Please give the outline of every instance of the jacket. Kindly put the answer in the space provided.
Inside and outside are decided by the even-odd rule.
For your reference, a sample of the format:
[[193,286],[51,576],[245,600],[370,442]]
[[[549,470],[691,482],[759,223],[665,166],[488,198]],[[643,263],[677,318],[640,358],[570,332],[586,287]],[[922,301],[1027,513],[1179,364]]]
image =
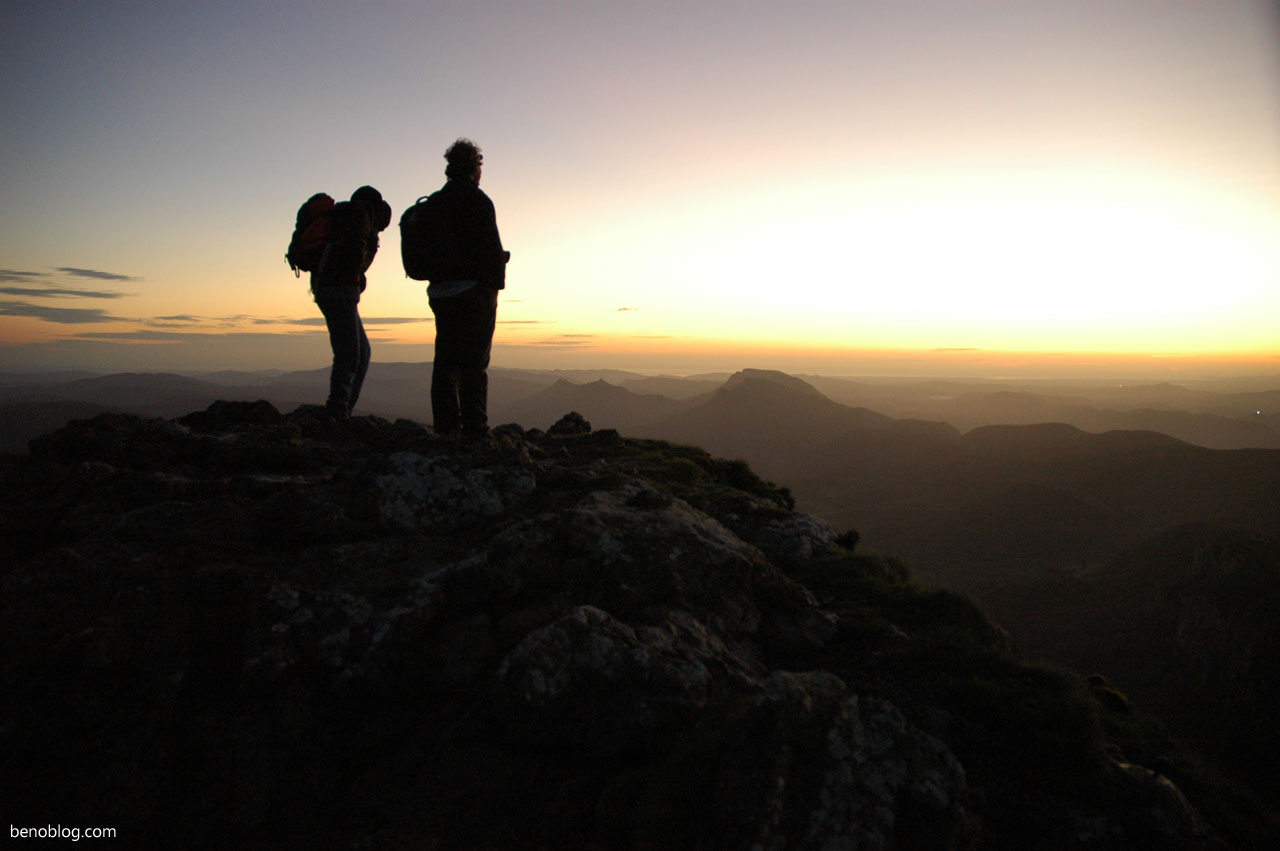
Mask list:
[[483,287],[494,290],[505,289],[505,267],[509,255],[503,248],[497,226],[495,208],[488,196],[471,180],[450,178],[442,188],[432,195],[431,203],[440,205],[439,219],[447,227],[448,235],[432,281],[473,280]]

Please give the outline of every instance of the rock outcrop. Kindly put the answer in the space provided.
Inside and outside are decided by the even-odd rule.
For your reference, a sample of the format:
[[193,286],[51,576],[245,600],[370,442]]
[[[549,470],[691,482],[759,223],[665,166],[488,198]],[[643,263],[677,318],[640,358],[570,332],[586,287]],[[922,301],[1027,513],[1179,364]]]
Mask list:
[[543,433],[506,425],[481,444],[449,441],[412,422],[359,417],[336,424],[309,407],[284,416],[266,403],[221,403],[173,422],[110,414],[68,424],[0,467],[5,498],[0,753],[10,823],[113,825],[129,847],[239,848],[631,848],[766,849],[1226,847],[1170,779],[1137,765],[1100,731],[1100,708],[1079,678],[1026,665],[967,601],[905,585],[900,564],[852,554],[822,522],[793,512],[789,493],[701,450],[598,432],[573,415]]

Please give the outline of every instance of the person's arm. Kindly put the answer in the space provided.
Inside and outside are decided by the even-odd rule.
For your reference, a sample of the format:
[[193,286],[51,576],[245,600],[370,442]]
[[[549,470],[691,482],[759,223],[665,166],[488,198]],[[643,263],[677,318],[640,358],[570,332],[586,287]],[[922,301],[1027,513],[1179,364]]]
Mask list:
[[505,284],[505,267],[510,254],[503,249],[496,221],[496,211],[492,202],[487,196],[482,194],[483,210],[480,232],[480,284],[495,290],[502,289]]

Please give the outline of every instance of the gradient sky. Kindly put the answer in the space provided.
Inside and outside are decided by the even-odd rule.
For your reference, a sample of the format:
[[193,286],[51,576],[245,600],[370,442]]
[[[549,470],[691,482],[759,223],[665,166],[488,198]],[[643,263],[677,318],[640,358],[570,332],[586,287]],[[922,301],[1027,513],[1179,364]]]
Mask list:
[[[296,207],[315,190],[343,197],[365,182],[381,189],[396,214],[443,182],[443,150],[460,134],[474,138],[486,152],[484,180],[512,258],[499,316],[494,365],[689,372],[758,366],[856,375],[916,365],[938,374],[1050,362],[1069,370],[1119,357],[1153,371],[1237,362],[1255,372],[1280,372],[1280,3],[1251,0],[849,0],[842,2],[524,2],[214,3],[11,0],[0,7],[0,171],[0,368],[207,369],[324,366],[329,356],[320,313],[282,260]],[[430,360],[433,330],[422,284],[404,278],[395,224],[384,235],[361,309],[379,361]]]

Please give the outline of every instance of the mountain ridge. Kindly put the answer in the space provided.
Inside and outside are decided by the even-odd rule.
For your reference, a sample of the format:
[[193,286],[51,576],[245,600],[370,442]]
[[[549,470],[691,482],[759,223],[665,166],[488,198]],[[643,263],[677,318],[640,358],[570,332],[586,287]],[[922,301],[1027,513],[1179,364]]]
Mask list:
[[[1022,425],[1057,420],[1094,433],[1111,430],[1153,430],[1210,448],[1280,448],[1280,389],[1244,390],[1238,381],[1221,381],[1217,392],[1171,385],[1092,386],[1079,382],[1023,382],[886,379],[853,380],[818,376],[792,376],[772,370],[748,369],[738,373],[701,376],[648,376],[616,370],[529,370],[495,367],[490,370],[490,404],[495,422],[524,421],[519,404],[563,378],[575,384],[604,380],[646,396],[662,396],[675,402],[715,391],[737,375],[773,376],[775,382],[793,379],[804,382],[839,404],[872,410],[893,418],[947,422],[963,432],[988,424]],[[134,399],[117,393],[110,399],[142,415],[172,416],[207,405],[216,399],[268,399],[285,410],[325,396],[327,369],[294,372],[268,371],[249,373],[230,371],[184,375],[207,384],[198,400],[189,395],[166,400],[157,386],[144,387]],[[361,406],[375,415],[429,420],[430,363],[372,363]],[[0,402],[55,398],[65,401],[103,401],[76,397],[72,380],[90,376],[75,374],[0,375]],[[591,420],[607,427],[627,428],[643,419],[629,414],[620,422],[609,422],[614,411],[577,409]],[[36,434],[27,429],[22,434],[0,435],[0,443],[19,447]],[[1260,377],[1252,385],[1267,389],[1273,384]]]
[[15,810],[28,819],[116,825],[141,847],[473,847],[714,848],[867,846],[912,848],[1264,847],[1279,834],[1269,814],[1214,793],[1214,780],[1105,684],[1027,662],[967,599],[910,585],[900,562],[857,553],[825,523],[794,511],[790,492],[757,477],[749,466],[690,447],[624,437],[567,415],[544,433],[508,425],[483,444],[449,441],[410,421],[362,416],[334,423],[315,407],[282,414],[266,402],[221,402],[173,421],[109,413],[68,425],[0,464],[8,511],[3,523],[0,759]]

